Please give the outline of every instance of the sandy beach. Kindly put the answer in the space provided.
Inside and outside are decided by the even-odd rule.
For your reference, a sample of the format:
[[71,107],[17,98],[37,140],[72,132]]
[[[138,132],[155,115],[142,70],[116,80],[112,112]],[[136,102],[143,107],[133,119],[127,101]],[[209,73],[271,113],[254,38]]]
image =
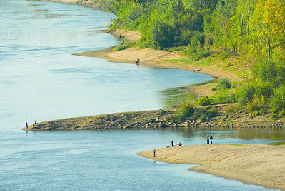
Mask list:
[[259,185],[270,188],[285,190],[285,145],[281,146],[261,145],[218,145],[212,144],[213,145],[194,145],[178,147],[172,147],[156,150],[156,156],[154,159],[152,150],[138,153],[138,155],[151,159],[168,163],[183,164],[199,164],[199,166],[189,169],[189,171],[194,171],[211,174],[229,179],[235,179],[247,184],[252,184]]

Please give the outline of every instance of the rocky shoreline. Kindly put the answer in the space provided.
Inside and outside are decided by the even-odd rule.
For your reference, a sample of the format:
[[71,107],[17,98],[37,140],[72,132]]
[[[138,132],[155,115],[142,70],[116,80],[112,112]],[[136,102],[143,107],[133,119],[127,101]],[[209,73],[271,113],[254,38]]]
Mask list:
[[[177,110],[173,109],[169,110],[161,109],[162,110],[144,111],[138,111],[99,115],[93,116],[75,117],[73,118],[61,119],[50,121],[44,121],[40,123],[34,124],[22,129],[26,131],[63,131],[86,130],[95,130],[118,129],[172,129],[181,128],[186,129],[190,128],[195,129],[228,130],[234,130],[242,128],[251,129],[264,129],[268,130],[279,129],[283,129],[285,123],[282,121],[274,121],[266,120],[266,118],[256,117],[253,119],[248,114],[243,114],[232,120],[225,120],[226,116],[221,112],[218,117],[202,122],[191,117],[181,121],[176,121],[173,116]],[[214,106],[220,111],[223,109],[223,106]],[[205,111],[210,108],[204,108]]]

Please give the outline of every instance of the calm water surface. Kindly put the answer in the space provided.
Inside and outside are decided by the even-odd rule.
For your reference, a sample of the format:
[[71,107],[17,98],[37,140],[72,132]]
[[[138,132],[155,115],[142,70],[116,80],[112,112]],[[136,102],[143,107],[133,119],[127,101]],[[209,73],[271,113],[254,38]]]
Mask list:
[[181,141],[184,145],[195,144],[203,144],[205,135],[210,133],[214,135],[214,143],[270,143],[270,137],[242,139],[241,135],[237,132],[220,132],[140,131],[44,132],[30,132],[26,134],[20,130],[27,120],[30,125],[35,120],[40,121],[79,116],[126,111],[159,109],[163,107],[160,91],[170,88],[178,87],[211,80],[210,76],[178,70],[139,68],[134,65],[121,63],[112,63],[102,59],[71,56],[71,53],[103,49],[120,43],[111,35],[103,32],[115,17],[114,15],[79,6],[47,2],[16,0],[0,0],[0,85],[1,89],[0,132],[0,190],[268,190],[260,186],[246,185],[234,180],[228,180],[210,175],[187,171],[192,165],[171,165],[146,159],[136,156],[136,152],[156,148],[162,148],[170,144],[170,140]]
[[103,32],[115,16],[110,14],[80,6],[47,2],[16,0],[1,0],[0,5],[0,58],[1,74],[0,78],[1,92],[1,123],[6,128],[12,128],[16,125],[22,127],[27,120],[30,125],[35,120],[40,121],[79,116],[139,110],[149,110],[158,109],[163,107],[160,91],[170,88],[189,85],[195,83],[204,82],[211,79],[211,76],[179,70],[140,68],[133,64],[111,63],[104,59],[72,56],[71,53],[103,49],[120,43],[112,35]]

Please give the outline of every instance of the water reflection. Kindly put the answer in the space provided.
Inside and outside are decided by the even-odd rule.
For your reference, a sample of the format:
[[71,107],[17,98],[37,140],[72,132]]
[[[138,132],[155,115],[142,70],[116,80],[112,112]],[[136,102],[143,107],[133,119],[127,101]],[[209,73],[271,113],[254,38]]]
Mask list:
[[246,129],[236,130],[222,130],[224,131],[216,130],[204,130],[202,131],[198,129],[188,128],[177,128],[174,130],[181,132],[183,135],[183,137],[191,138],[198,137],[205,138],[207,134],[208,135],[215,135],[215,138],[227,139],[228,138],[234,139],[237,138],[244,140],[248,140],[259,139],[275,141],[280,140],[284,140],[285,138],[285,131],[283,130],[276,130],[272,131],[266,130]]

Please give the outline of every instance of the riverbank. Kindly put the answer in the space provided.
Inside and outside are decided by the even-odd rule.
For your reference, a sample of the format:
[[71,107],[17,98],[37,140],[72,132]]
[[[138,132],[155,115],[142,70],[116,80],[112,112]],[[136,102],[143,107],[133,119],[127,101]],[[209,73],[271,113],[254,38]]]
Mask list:
[[[181,127],[217,129],[235,129],[239,123],[242,128],[265,129],[263,128],[274,129],[283,128],[285,121],[270,119],[269,114],[256,116],[254,117],[246,111],[239,111],[233,114],[230,114],[223,112],[228,108],[236,104],[221,104],[203,107],[201,108],[205,111],[214,108],[218,110],[219,114],[218,116],[210,120],[202,121],[192,118],[177,122],[172,116],[176,110],[171,110],[171,116],[166,116],[167,120],[156,120],[161,117],[161,112],[157,111],[150,114],[147,110],[144,115],[139,116],[149,116],[147,117],[130,117],[125,121],[125,114],[107,114],[102,117],[102,115],[97,117],[107,119],[109,115],[119,119],[111,123],[103,121],[99,118],[100,123],[95,123],[88,117],[83,117],[67,119],[65,122],[58,120],[47,122],[43,122],[35,126],[30,126],[23,130],[76,130],[120,128],[144,128],[148,127],[152,128],[163,127]],[[101,57],[113,62],[121,62],[134,64],[138,57],[140,60],[139,65],[148,67],[171,68],[180,69],[208,74],[216,78],[227,78],[232,81],[236,81],[245,80],[245,78],[235,75],[238,73],[226,69],[221,65],[226,63],[204,65],[198,62],[182,62],[188,57],[177,51],[172,52],[156,50],[149,48],[143,49],[135,48],[129,48],[119,51],[113,51],[113,47],[111,47],[106,49],[72,54],[78,56]],[[186,87],[185,93],[193,94],[198,97],[205,96],[211,96],[216,92],[211,90],[216,87],[218,81],[194,86]],[[127,31],[120,29],[116,29],[118,30],[111,32],[123,41],[125,40],[132,41],[138,41],[142,35],[137,31]],[[80,2],[73,0],[49,0],[49,1],[69,3]],[[148,120],[153,121],[153,118],[158,123],[154,124],[149,124]],[[137,112],[131,112],[130,116],[138,116]],[[165,110],[167,114],[170,111]],[[141,124],[138,126],[133,124]]]
[[152,150],[138,153],[138,155],[147,158],[168,163],[179,164],[199,164],[199,166],[189,169],[189,171],[194,171],[211,174],[229,179],[235,179],[247,184],[251,184],[260,185],[269,188],[285,190],[285,166],[283,162],[285,159],[285,145],[278,146],[264,145],[208,145],[193,145],[178,147],[172,147],[156,150],[156,156],[154,159]]

